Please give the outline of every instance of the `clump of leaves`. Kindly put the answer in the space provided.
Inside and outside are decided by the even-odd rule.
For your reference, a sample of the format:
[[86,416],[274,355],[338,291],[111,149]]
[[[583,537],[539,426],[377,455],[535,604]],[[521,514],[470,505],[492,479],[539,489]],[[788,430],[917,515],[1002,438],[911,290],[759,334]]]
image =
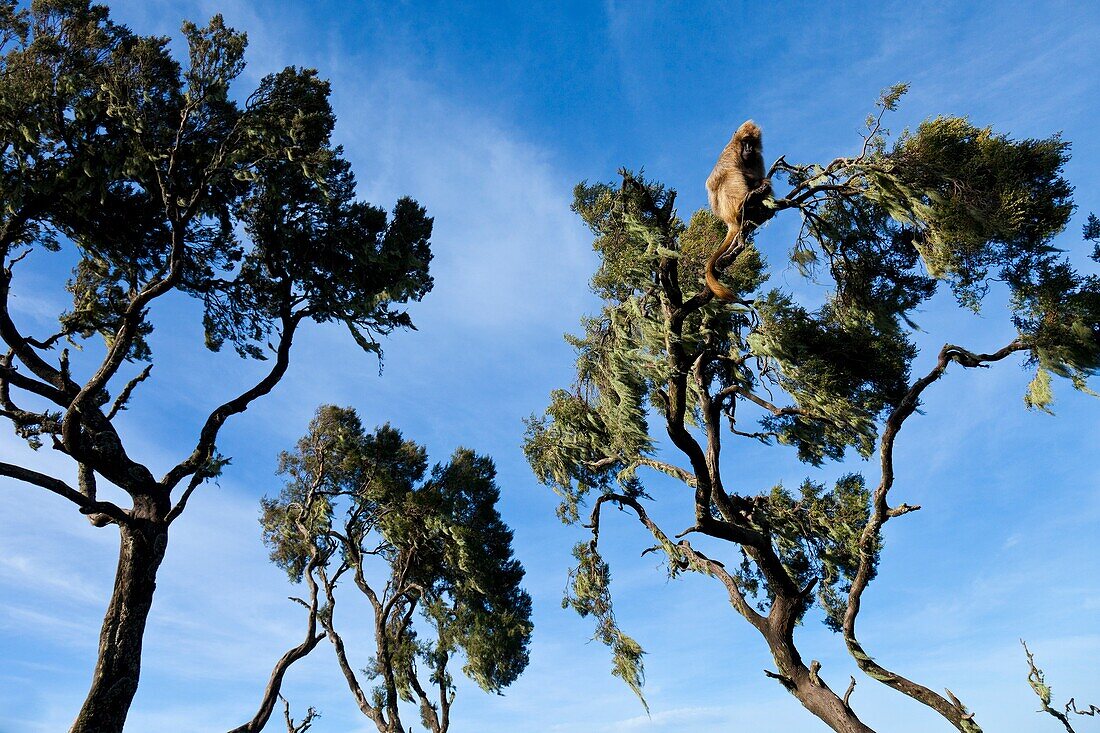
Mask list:
[[[775,486],[765,500],[756,502],[753,520],[766,528],[773,536],[781,558],[791,577],[804,587],[813,581],[819,602],[825,614],[825,624],[834,631],[840,631],[847,606],[847,594],[860,562],[860,542],[870,514],[870,493],[861,474],[847,474],[839,479],[832,489],[808,479],[801,484],[797,496],[781,485]],[[882,545],[877,542],[870,548],[876,560]],[[761,585],[762,578],[756,574],[757,586]]]
[[578,563],[570,573],[570,583],[562,603],[562,608],[573,608],[581,617],[593,616],[596,620],[595,638],[611,649],[613,661],[612,674],[623,680],[638,697],[648,713],[649,708],[642,693],[644,682],[643,650],[635,640],[621,631],[615,619],[610,588],[610,570],[594,543],[578,543],[572,552]]

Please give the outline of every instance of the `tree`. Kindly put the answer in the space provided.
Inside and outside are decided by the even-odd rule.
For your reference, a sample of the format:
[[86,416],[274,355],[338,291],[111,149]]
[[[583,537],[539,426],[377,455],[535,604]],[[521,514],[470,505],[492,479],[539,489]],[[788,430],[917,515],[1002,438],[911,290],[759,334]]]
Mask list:
[[[423,726],[433,733],[447,733],[455,690],[450,668],[457,654],[464,656],[463,672],[484,690],[497,693],[514,681],[528,664],[531,599],[520,586],[525,571],[512,555],[512,533],[495,509],[499,496],[492,460],[465,449],[457,450],[447,464],[437,465],[428,474],[426,450],[388,425],[367,434],[353,409],[322,406],[294,451],[280,455],[280,470],[288,479],[279,496],[262,500],[262,530],[273,561],[296,583],[305,581],[310,600],[296,599],[308,609],[307,645],[327,636],[358,708],[384,733],[404,733],[399,706],[401,700],[418,705]],[[375,643],[372,660],[362,672],[376,685],[369,694],[364,690],[335,624],[336,587],[346,576],[368,600]],[[257,717],[240,731],[259,731],[268,718],[287,666],[288,653],[276,667]],[[318,622],[325,633],[315,633]]]
[[[1061,176],[1069,145],[1058,137],[1017,141],[959,118],[937,117],[893,139],[882,126],[883,114],[895,108],[905,85],[884,91],[857,155],[797,166],[780,157],[768,172],[789,184],[785,195],[758,192],[746,202],[746,234],[724,260],[725,279],[740,296],[734,303],[716,301],[702,282],[703,263],[726,232],[711,212],[699,211],[685,225],[675,210],[675,191],[623,170],[621,186],[582,183],[576,187],[574,209],[596,235],[595,248],[602,259],[591,285],[605,303],[599,315],[585,319],[583,335],[566,337],[578,353],[575,385],[553,392],[544,415],[529,419],[524,450],[537,477],[563,497],[559,513],[566,523],[578,523],[582,506],[590,501],[590,541],[578,545],[566,603],[597,620],[597,637],[612,648],[615,673],[639,694],[643,680],[642,647],[618,627],[612,604],[609,567],[598,551],[602,510],[610,505],[631,512],[653,537],[673,576],[691,570],[722,582],[733,607],[765,639],[778,670],[767,672],[836,732],[871,731],[849,704],[852,685],[842,696],[826,685],[817,662],[806,663],[796,645],[794,630],[815,604],[866,674],[934,709],[960,731],[980,731],[971,713],[950,691],[944,696],[885,667],[862,647],[855,632],[862,594],[876,573],[885,522],[920,508],[888,500],[894,479],[893,450],[900,428],[917,411],[922,395],[954,365],[973,370],[1020,353],[1035,376],[1024,399],[1030,408],[1050,409],[1052,376],[1065,377],[1081,390],[1100,365],[1100,278],[1079,274],[1051,243],[1072,214],[1071,185]],[[989,354],[947,343],[929,373],[913,378],[910,369],[919,351],[911,337],[911,313],[945,285],[961,308],[980,309],[995,278],[1003,283],[1017,337]],[[877,485],[852,472],[830,487],[808,479],[799,487],[741,494],[722,459],[723,423],[733,438],[791,447],[808,464],[840,460],[849,448],[880,462]],[[796,211],[802,225],[789,257],[802,273],[829,290],[822,306],[805,305],[778,288],[764,288],[770,271],[753,239],[762,223]],[[692,488],[691,524],[674,532],[661,527],[645,509],[655,496],[642,468],[666,475]],[[680,461],[658,457],[659,439],[650,422],[661,422]],[[691,543],[709,542],[706,554]]]
[[[287,372],[293,338],[304,321],[343,323],[364,350],[380,352],[377,337],[412,324],[398,306],[428,293],[431,219],[412,199],[400,199],[391,213],[356,200],[350,166],[330,140],[335,119],[328,100],[330,87],[312,70],[289,67],[266,77],[241,103],[229,92],[233,81],[242,72],[246,38],[215,16],[206,27],[183,24],[189,54],[181,65],[169,54],[168,39],[140,36],[110,20],[106,8],[80,0],[35,0],[27,10],[8,0],[0,4],[0,164],[4,169],[0,189],[0,336],[8,349],[0,358],[0,412],[33,449],[47,444],[75,465],[78,485],[16,464],[0,462],[0,475],[66,498],[97,527],[114,526],[120,533],[120,556],[91,686],[72,731],[121,731],[139,681],[142,637],[171,527],[198,486],[218,475],[229,460],[217,450],[218,435],[228,419],[271,391]],[[212,409],[188,453],[160,478],[127,451],[114,421],[151,373],[152,308],[173,292],[199,301],[208,349],[232,345],[241,356],[270,362],[267,373],[248,389]],[[71,309],[59,315],[59,331],[46,337],[32,337],[16,324],[9,309],[14,273],[32,261],[60,251],[74,259]],[[104,481],[130,500],[128,508],[98,495]],[[65,344],[88,348],[72,355]],[[148,361],[140,372],[129,365]]]

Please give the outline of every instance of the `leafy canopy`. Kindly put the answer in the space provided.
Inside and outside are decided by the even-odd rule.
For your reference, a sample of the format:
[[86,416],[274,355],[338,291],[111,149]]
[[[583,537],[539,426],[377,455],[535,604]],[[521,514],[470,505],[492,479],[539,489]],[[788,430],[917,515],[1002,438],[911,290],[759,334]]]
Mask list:
[[[499,691],[514,681],[527,665],[532,600],[520,585],[525,571],[511,553],[512,533],[495,509],[499,496],[492,460],[466,449],[457,450],[448,463],[428,468],[425,449],[388,425],[366,433],[353,409],[322,406],[294,451],[281,454],[280,471],[288,480],[277,498],[263,500],[262,530],[273,561],[298,582],[314,557],[334,572],[344,562],[364,584],[377,585],[372,569],[382,574],[385,589],[379,597],[393,599],[392,612],[384,620],[392,649],[405,650],[392,661],[402,697],[412,699],[409,675],[415,675],[415,660],[420,659],[450,689],[454,688],[445,669],[447,659],[458,649],[465,657],[464,673],[487,691]],[[416,606],[433,632],[431,638],[418,634],[403,616]],[[371,674],[380,678],[386,671],[376,666]]]
[[[421,298],[433,285],[428,273],[431,218],[411,199],[401,199],[390,213],[355,199],[355,180],[340,148],[330,142],[335,118],[329,102],[329,85],[313,70],[290,67],[266,77],[243,99],[232,92],[243,67],[246,38],[215,16],[207,26],[183,25],[189,53],[183,66],[169,55],[167,38],[139,36],[109,20],[106,8],[80,0],[36,0],[26,10],[8,0],[0,4],[0,173],[0,244],[6,257],[34,248],[57,250],[64,241],[73,243],[78,259],[70,285],[72,308],[60,317],[64,336],[86,338],[98,332],[111,347],[137,294],[178,290],[202,301],[207,345],[215,350],[227,342],[242,354],[263,359],[263,346],[274,329],[304,318],[345,323],[362,347],[378,352],[376,336],[412,323],[394,304]],[[126,358],[149,359],[147,337],[154,326],[142,310]]]
[[[850,447],[866,458],[875,452],[882,420],[903,407],[917,350],[912,338],[912,313],[945,284],[963,308],[981,309],[994,279],[1004,283],[1017,338],[1004,353],[1023,351],[1036,376],[1025,398],[1028,406],[1049,409],[1051,376],[1067,377],[1080,390],[1100,366],[1100,277],[1078,273],[1052,242],[1073,214],[1072,188],[1061,174],[1070,146],[1059,138],[1016,140],[960,118],[938,116],[893,139],[872,115],[860,154],[823,164],[777,161],[769,175],[790,189],[769,199],[722,277],[739,296],[732,304],[714,300],[702,281],[703,266],[726,230],[710,211],[696,211],[686,223],[675,210],[675,191],[624,169],[621,184],[583,183],[575,188],[574,209],[591,229],[600,262],[591,286],[604,303],[598,314],[583,320],[583,333],[566,337],[578,352],[574,385],[553,391],[545,413],[527,420],[525,452],[537,478],[560,494],[562,520],[575,523],[591,491],[626,508],[649,499],[652,493],[638,471],[645,466],[695,487],[693,531],[739,543],[742,561],[730,581],[765,609],[783,592],[799,605],[797,589],[814,586],[829,625],[839,630],[852,580],[860,566],[861,540],[872,577],[880,546],[876,528],[862,541],[870,516],[871,493],[859,475],[848,475],[831,488],[807,481],[796,495],[781,487],[752,496],[726,490],[719,458],[723,425],[736,438],[793,446],[801,460],[815,465],[842,458]],[[641,678],[641,654],[615,626],[608,587],[610,575],[592,540],[580,546],[566,603],[599,619],[597,636],[614,649],[617,673],[637,688]],[[788,254],[794,269],[828,290],[823,303],[810,304],[767,282],[775,269],[756,246],[759,225],[789,210],[799,211],[802,227]],[[670,573],[689,567],[713,574],[716,566],[699,562],[638,512],[669,557]],[[661,456],[657,419],[687,466]],[[944,357],[972,368],[987,360],[953,346]],[[879,100],[882,113],[894,109],[906,88],[899,84]],[[1091,216],[1085,238],[1100,239],[1100,226]],[[599,501],[590,526],[598,527]]]

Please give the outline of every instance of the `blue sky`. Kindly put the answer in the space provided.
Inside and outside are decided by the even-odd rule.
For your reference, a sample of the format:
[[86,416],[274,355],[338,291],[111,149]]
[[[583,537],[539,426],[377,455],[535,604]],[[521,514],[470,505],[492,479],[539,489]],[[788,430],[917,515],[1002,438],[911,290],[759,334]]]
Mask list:
[[[318,403],[354,405],[369,425],[390,420],[441,460],[463,444],[497,459],[503,506],[535,605],[536,633],[529,672],[500,698],[461,688],[453,730],[679,733],[826,731],[761,670],[772,665],[762,642],[705,577],[668,581],[652,556],[638,559],[647,539],[624,518],[609,519],[603,540],[613,567],[619,621],[647,648],[649,716],[610,673],[608,653],[590,639],[592,625],[559,607],[571,547],[583,531],[556,524],[553,495],[534,481],[521,455],[521,418],[544,407],[548,390],[569,383],[573,355],[560,336],[597,307],[585,284],[596,263],[587,232],[569,210],[573,183],[612,179],[619,166],[638,168],[678,189],[682,216],[705,204],[703,181],[732,128],[751,115],[764,129],[767,158],[823,160],[856,148],[860,126],[879,89],[903,79],[913,87],[889,125],[896,130],[937,114],[965,115],[1018,137],[1063,133],[1074,145],[1068,172],[1080,209],[1060,243],[1075,247],[1086,212],[1099,209],[1100,5],[1087,3],[1020,3],[685,3],[670,7],[640,2],[527,4],[119,0],[114,16],[142,33],[176,34],[180,21],[221,13],[251,39],[243,87],[288,64],[317,67],[332,83],[338,130],[366,199],[388,207],[400,194],[414,195],[435,217],[436,289],[412,311],[419,330],[388,339],[384,374],[337,329],[314,327],[299,341],[290,373],[277,392],[228,425],[220,448],[234,460],[219,484],[199,491],[173,533],[146,639],[145,666],[130,731],[224,731],[251,716],[272,662],[304,633],[284,575],[266,561],[256,520],[259,496],[276,490],[275,455],[299,437]],[[863,643],[889,667],[962,697],[989,731],[1058,731],[1057,721],[1037,715],[1018,638],[1026,637],[1059,697],[1100,701],[1100,561],[1093,539],[1100,514],[1097,401],[1060,386],[1055,417],[1025,411],[1021,398],[1028,376],[1012,362],[976,373],[955,370],[933,388],[899,440],[896,498],[925,508],[890,524],[880,577],[865,595]],[[116,556],[116,534],[94,528],[60,499],[4,480],[0,492],[0,733],[65,730],[85,693]],[[202,352],[195,307],[179,298],[157,308],[154,375],[121,422],[132,453],[159,468],[179,459],[210,407],[256,378],[256,365]],[[317,731],[373,731],[354,706],[325,646],[290,671],[286,692],[297,708],[320,707]],[[981,317],[958,314],[941,298],[919,316],[921,344],[934,349],[947,340],[985,351],[1008,342],[1005,313],[995,300]],[[731,453],[738,489],[752,491],[874,467],[857,462],[811,470],[781,451],[743,446]],[[903,733],[946,729],[934,714],[865,679],[852,702],[873,728]],[[16,315],[31,331],[44,331],[64,303],[58,263],[40,259],[17,287]],[[821,660],[826,681],[842,690],[851,671],[840,641],[813,618],[797,632],[804,656]],[[0,453],[61,473],[70,470],[46,451],[31,456],[5,432]],[[675,524],[681,515],[676,486],[655,481],[656,515]],[[758,240],[773,262],[782,262],[792,230],[777,221]],[[814,296],[792,269],[772,281]],[[348,600],[343,608],[352,650],[360,637]]]

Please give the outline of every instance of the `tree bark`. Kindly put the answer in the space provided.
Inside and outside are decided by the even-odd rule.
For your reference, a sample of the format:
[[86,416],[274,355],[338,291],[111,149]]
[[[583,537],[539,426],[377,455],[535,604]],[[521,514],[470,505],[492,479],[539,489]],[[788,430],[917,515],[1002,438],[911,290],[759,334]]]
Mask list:
[[[873,729],[863,723],[847,703],[834,692],[819,675],[820,663],[812,662],[810,667],[806,666],[794,642],[794,629],[804,614],[804,605],[813,587],[813,582],[796,596],[778,592],[772,603],[772,607],[766,622],[760,629],[767,642],[773,657],[779,669],[779,674],[767,672],[768,676],[775,678],[812,713],[838,733],[876,733]],[[773,576],[781,567],[768,572],[769,567],[778,564],[778,558],[772,556],[756,561],[764,568],[766,573]],[[778,587],[780,583],[772,581],[774,587]]]
[[101,632],[98,659],[89,693],[69,733],[121,733],[138,686],[143,636],[156,585],[156,575],[164,556],[168,538],[168,525],[162,522],[135,518],[131,523],[120,525],[120,552],[114,587]]
[[820,666],[815,663],[812,668],[807,668],[794,645],[791,635],[769,629],[764,634],[780,671],[780,675],[768,674],[777,678],[784,687],[801,702],[804,707],[838,733],[875,733],[875,731],[860,720],[853,710],[818,675],[817,670]]

